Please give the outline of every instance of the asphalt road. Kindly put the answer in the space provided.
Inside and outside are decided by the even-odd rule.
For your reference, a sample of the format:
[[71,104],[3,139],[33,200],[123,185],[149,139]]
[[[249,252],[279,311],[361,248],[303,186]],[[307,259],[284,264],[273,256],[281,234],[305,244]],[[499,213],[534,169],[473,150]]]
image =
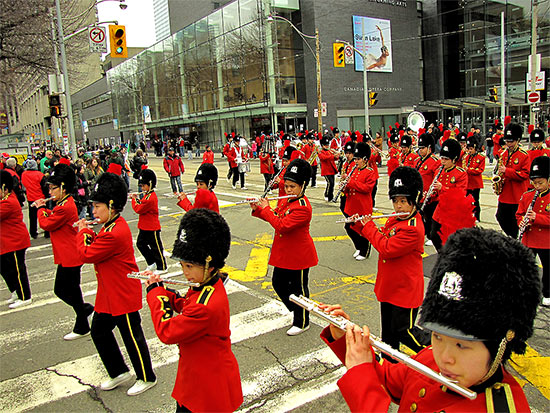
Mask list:
[[[336,386],[345,369],[318,336],[326,323],[313,316],[311,329],[299,336],[289,337],[284,333],[291,323],[290,316],[272,289],[270,279],[272,268],[267,265],[273,230],[268,224],[251,216],[248,205],[233,205],[237,200],[263,193],[263,181],[257,160],[252,162],[252,172],[247,175],[247,190],[233,190],[226,180],[227,162],[215,156],[221,178],[215,191],[220,201],[221,211],[232,231],[232,245],[226,268],[231,278],[228,288],[230,305],[233,349],[239,363],[245,401],[239,410],[264,412],[295,411],[306,412],[349,411]],[[153,330],[146,305],[140,314],[159,382],[156,387],[136,397],[127,396],[126,391],[132,382],[110,392],[103,392],[96,387],[107,377],[90,338],[66,343],[61,337],[72,329],[73,312],[53,294],[55,267],[50,243],[40,235],[26,253],[33,298],[33,305],[10,311],[5,303],[10,294],[3,284],[0,290],[1,349],[0,362],[0,402],[3,411],[75,412],[162,412],[175,410],[175,401],[170,397],[177,369],[177,347],[160,344]],[[311,230],[319,257],[319,265],[311,270],[309,287],[313,299],[329,303],[341,303],[357,324],[368,324],[375,333],[379,333],[379,308],[373,292],[378,257],[375,250],[367,261],[357,262],[352,257],[354,250],[341,225],[334,222],[341,217],[337,205],[323,201],[324,181],[319,175],[317,187],[306,191],[314,209]],[[526,357],[514,357],[510,367],[523,385],[533,411],[550,411],[550,328],[550,309],[541,307]],[[157,193],[160,199],[162,234],[165,251],[171,251],[179,221],[183,213],[173,198],[161,196],[172,192],[160,158],[151,157],[150,164],[159,178]],[[482,214],[481,226],[498,229],[495,219],[496,200],[488,181],[486,187],[481,194]],[[94,302],[96,285],[93,267],[87,264],[82,269],[82,288],[87,301]],[[387,177],[383,174],[379,181],[376,205],[380,213],[392,213],[387,193]],[[184,160],[186,169],[183,179],[186,190],[192,189],[194,175],[200,160]],[[128,204],[123,214],[128,221],[135,239],[137,235],[137,216]],[[170,276],[178,272],[178,263],[169,259]],[[146,264],[136,248],[138,264],[143,270]],[[426,247],[426,257],[435,254],[433,247]],[[136,181],[132,180],[131,189],[136,190]],[[201,385],[215,386],[215,383],[197,383]]]

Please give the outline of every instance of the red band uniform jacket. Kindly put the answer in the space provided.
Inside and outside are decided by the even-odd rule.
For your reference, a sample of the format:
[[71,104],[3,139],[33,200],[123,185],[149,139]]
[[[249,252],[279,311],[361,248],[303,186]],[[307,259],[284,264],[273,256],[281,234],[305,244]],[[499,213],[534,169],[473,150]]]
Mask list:
[[371,214],[373,209],[372,200],[372,192],[376,182],[376,175],[374,171],[366,165],[363,169],[356,168],[348,182],[345,189],[346,202],[344,212],[349,216],[356,214],[362,215]]
[[156,231],[161,229],[159,218],[158,199],[156,194],[152,189],[144,194],[143,199],[132,199],[132,207],[135,212],[139,214],[138,229],[149,231]]
[[417,162],[420,157],[417,153],[411,151],[410,153],[406,154],[402,153],[401,158],[402,162],[402,166],[408,166],[414,168]]
[[304,196],[298,198],[281,200],[280,204],[273,210],[269,207],[263,208],[258,208],[254,211],[252,211],[252,215],[270,223],[275,230],[274,238],[269,260],[269,265],[285,269],[296,270],[300,270],[313,267],[318,264],[318,257],[309,229],[312,216],[312,209],[309,200]]
[[540,149],[531,149],[527,151],[530,160],[529,167],[534,159],[537,157],[542,156],[550,156],[550,149],[545,148],[541,147]]
[[203,154],[203,159],[202,163],[207,163],[214,164],[214,152],[212,151],[205,151]]
[[205,208],[213,211],[219,213],[219,206],[217,198],[213,191],[202,188],[196,190],[194,204],[186,197],[176,204],[186,211],[193,209],[200,208]]
[[[415,167],[419,172],[422,178],[423,182],[423,196],[421,200],[421,204],[424,200],[424,197],[427,193],[431,185],[441,166],[441,162],[434,154],[430,154],[425,157],[417,159]],[[437,193],[438,192],[434,191],[429,202],[437,201]]]
[[141,282],[137,279],[129,279],[126,274],[139,271],[135,259],[132,237],[128,224],[120,215],[104,225],[96,236],[92,229],[86,228],[77,233],[77,249],[81,259],[86,263],[93,263],[98,283],[95,306],[95,312],[109,314],[116,316],[137,311],[142,308],[142,291]]
[[321,176],[331,175],[335,175],[337,172],[337,167],[335,161],[335,157],[334,153],[329,150],[324,149],[319,152],[319,158],[321,165]]
[[39,224],[42,229],[50,232],[51,241],[55,264],[59,264],[64,267],[76,267],[80,266],[84,263],[75,251],[75,246],[77,243],[76,237],[78,230],[72,225],[79,220],[78,215],[77,208],[72,196],[68,195],[58,202],[52,211],[46,208],[41,208],[37,215]]
[[44,176],[42,172],[33,170],[28,170],[23,172],[21,179],[21,182],[27,191],[27,200],[31,203],[39,199],[45,198],[42,191],[41,182]]
[[[442,185],[442,187],[438,194],[438,196],[442,195],[446,191],[450,189],[457,188],[463,189],[465,193],[467,189],[468,179],[467,174],[465,170],[457,166],[453,166],[453,167],[447,170],[443,170],[438,180]],[[440,222],[439,218],[441,213],[442,214],[446,212],[441,210],[439,203],[436,208],[433,216],[433,220]]]
[[231,350],[230,329],[230,315],[228,299],[223,283],[216,275],[207,285],[196,288],[190,288],[184,298],[178,297],[174,292],[158,286],[148,291],[147,300],[155,330],[160,340],[166,344],[178,344],[180,355],[177,376],[172,396],[180,404],[195,412],[227,412],[236,410],[241,404],[243,400],[239,370],[236,358]]
[[[531,248],[544,249],[550,249],[550,190],[547,190],[539,195],[532,209],[536,214],[535,220],[531,222],[525,231],[521,240],[524,245]],[[535,189],[524,193],[521,198],[516,215],[517,221],[519,225],[531,203],[536,193]]]
[[387,164],[388,171],[388,176],[390,176],[393,171],[399,166],[401,154],[401,150],[392,146],[392,147],[389,148],[388,155],[389,156]]
[[424,227],[421,217],[415,213],[412,217],[402,220],[390,217],[382,228],[378,229],[373,221],[369,221],[363,228],[361,232],[364,237],[369,240],[379,254],[377,276],[374,291],[379,302],[386,302],[404,308],[417,308],[422,304],[424,292],[424,283],[422,259],[424,240]]
[[[390,399],[399,405],[398,412],[471,412],[506,411],[529,412],[530,408],[520,385],[502,366],[489,381],[470,389],[479,393],[475,400],[471,400],[449,390],[444,386],[400,363],[393,364],[386,362],[379,364],[378,362],[360,364],[347,371],[338,382],[342,394],[352,412],[387,412]],[[321,332],[321,337],[343,363],[344,362],[346,349],[345,337],[333,342],[328,326]],[[411,357],[438,373],[439,369],[434,360],[431,345]],[[380,388],[385,392],[386,397],[381,393]]]
[[502,192],[499,196],[499,202],[510,204],[519,204],[519,201],[523,193],[528,189],[529,181],[529,169],[530,165],[529,156],[525,151],[517,146],[514,150],[506,149],[501,156],[501,165],[507,166],[504,175],[504,180]]
[[477,152],[476,154],[472,155],[468,154],[465,158],[464,163],[468,177],[467,190],[475,189],[479,189],[484,187],[483,183],[482,174],[485,168],[485,157]]
[[260,163],[260,173],[263,174],[273,174],[274,172],[274,166],[270,154],[266,153],[261,154],[259,155]]
[[[353,169],[356,165],[355,161],[352,158],[351,162],[346,159],[342,166],[342,174],[349,175]],[[345,198],[346,196],[346,191],[344,190],[341,196],[341,197]]]
[[0,202],[0,234],[1,238],[0,247],[0,255],[28,248],[31,245],[30,238],[27,228],[23,220],[23,215],[21,206],[15,193],[11,192],[8,196],[1,199]]

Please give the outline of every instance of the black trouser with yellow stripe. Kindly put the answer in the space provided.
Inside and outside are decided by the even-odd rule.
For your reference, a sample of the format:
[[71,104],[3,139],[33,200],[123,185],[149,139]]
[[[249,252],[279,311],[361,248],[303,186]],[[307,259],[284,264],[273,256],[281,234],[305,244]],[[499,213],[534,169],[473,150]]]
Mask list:
[[[382,341],[394,348],[398,349],[401,342],[413,351],[418,352],[430,344],[431,338],[429,333],[415,326],[415,322],[418,312],[418,308],[405,308],[393,305],[387,302],[380,302],[381,318],[381,337]],[[384,355],[384,358],[394,361],[391,357]]]
[[293,294],[297,296],[302,295],[309,298],[308,278],[309,272],[309,268],[301,270],[293,270],[274,267],[272,278],[272,284],[275,291],[285,305],[293,314],[293,326],[304,328],[309,325],[309,312],[301,307],[291,302],[289,298],[290,294]]
[[71,267],[64,267],[59,264],[57,268],[54,286],[54,292],[57,297],[67,304],[72,307],[76,314],[76,321],[72,332],[79,334],[87,334],[90,330],[88,320],[88,316],[94,311],[94,306],[84,301],[80,284],[81,280],[81,266]]
[[117,316],[105,313],[94,313],[91,329],[91,336],[100,357],[110,377],[114,378],[119,375],[129,371],[117,342],[113,331],[115,327],[118,327],[120,333],[133,366],[137,379],[149,382],[155,381],[156,377],[153,371],[151,359],[145,337],[142,329],[140,316],[138,311]]
[[24,301],[31,299],[31,294],[25,261],[26,248],[16,251],[14,251],[0,255],[0,272],[4,279],[10,292],[16,292],[19,299]]
[[149,266],[156,262],[157,270],[166,270],[167,268],[166,260],[163,254],[163,246],[160,234],[161,230],[151,231],[139,229],[139,232],[136,243],[137,248],[143,256]]

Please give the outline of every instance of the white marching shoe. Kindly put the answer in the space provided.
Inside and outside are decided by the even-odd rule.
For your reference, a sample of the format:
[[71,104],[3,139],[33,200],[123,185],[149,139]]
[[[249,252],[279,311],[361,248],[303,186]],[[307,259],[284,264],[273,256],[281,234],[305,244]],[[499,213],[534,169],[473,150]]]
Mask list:
[[550,298],[544,297],[542,301],[542,305],[545,306],[550,306]]
[[127,395],[132,396],[134,396],[142,393],[153,387],[157,384],[157,381],[151,382],[146,382],[141,380],[137,380],[133,386],[127,391]]
[[9,304],[8,308],[9,307],[11,309],[20,308],[18,307],[26,306],[32,303],[32,297],[31,299],[25,300],[16,299],[13,303]]
[[355,255],[355,259],[358,261],[361,261],[366,259],[366,257],[361,255],[357,255],[356,257]]
[[147,266],[145,270],[146,271],[155,271],[157,267],[156,263],[154,263],[152,264]]
[[356,250],[353,255],[354,259],[355,258],[360,254],[360,250]]
[[155,270],[154,273],[156,275],[161,275],[166,274],[168,273],[168,269],[163,269],[165,270]]
[[13,293],[12,291],[11,297],[7,300],[7,304],[11,304],[17,300],[18,298],[17,293],[15,290]]
[[126,382],[131,379],[132,375],[128,372],[126,372],[121,374],[114,378],[112,378],[106,381],[102,382],[100,386],[101,390],[107,391],[112,390],[116,388],[120,385]]
[[424,245],[427,246],[433,246],[433,242],[429,239],[428,238]]
[[83,338],[90,335],[90,332],[84,334],[80,334],[72,332],[70,332],[63,337],[63,339],[67,341],[71,341],[76,340],[80,338]]
[[298,326],[293,326],[288,330],[287,330],[286,334],[290,336],[295,336],[300,334],[308,330],[310,326],[309,325],[304,328],[296,327]]

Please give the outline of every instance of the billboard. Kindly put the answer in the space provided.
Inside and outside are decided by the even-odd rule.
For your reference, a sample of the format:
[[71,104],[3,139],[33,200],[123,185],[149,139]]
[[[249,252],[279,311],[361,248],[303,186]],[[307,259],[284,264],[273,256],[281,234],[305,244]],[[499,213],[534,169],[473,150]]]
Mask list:
[[[365,54],[367,70],[378,72],[392,72],[392,56],[391,31],[390,20],[360,16],[353,16],[353,26],[354,46]],[[355,51],[355,71],[363,71],[363,60],[360,54]],[[363,29],[365,37],[365,45],[363,45]]]

